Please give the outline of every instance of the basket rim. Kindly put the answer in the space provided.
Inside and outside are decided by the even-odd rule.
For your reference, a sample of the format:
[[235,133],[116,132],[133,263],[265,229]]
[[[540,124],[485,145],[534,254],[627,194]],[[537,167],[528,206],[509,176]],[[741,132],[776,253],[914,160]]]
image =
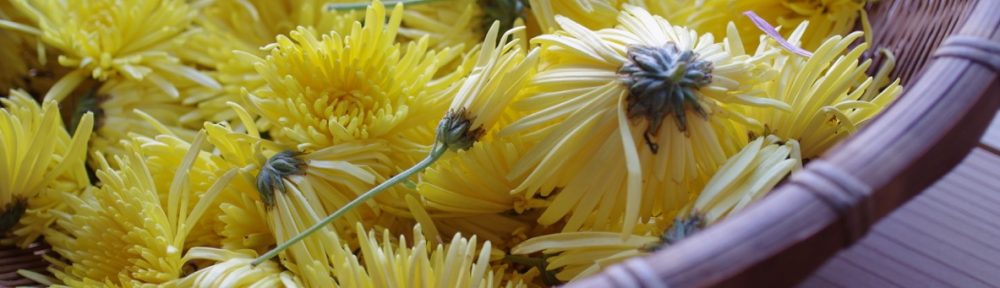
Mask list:
[[959,41],[946,41],[928,61],[899,99],[864,127],[809,164],[765,198],[741,212],[667,249],[613,266],[598,274],[566,286],[579,287],[631,287],[782,286],[794,285],[809,275],[825,261],[863,237],[870,226],[925,189],[959,163],[977,144],[1000,105],[1000,96],[991,94],[1000,91],[997,67],[1000,45],[1000,1],[988,0],[971,3],[968,18],[949,35],[954,38],[971,39],[988,47],[978,56],[967,53],[945,53],[943,47],[968,49]]

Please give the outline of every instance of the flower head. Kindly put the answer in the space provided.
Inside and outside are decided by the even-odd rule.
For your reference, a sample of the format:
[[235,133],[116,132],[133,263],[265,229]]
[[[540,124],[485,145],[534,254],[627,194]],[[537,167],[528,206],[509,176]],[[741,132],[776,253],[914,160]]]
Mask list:
[[[817,48],[828,37],[835,35],[844,35],[853,30],[857,21],[863,17],[864,8],[868,0],[746,0],[740,1],[714,0],[660,1],[653,0],[644,3],[653,13],[674,21],[687,24],[692,28],[702,32],[721,33],[727,30],[728,23],[735,22],[742,33],[746,35],[759,35],[760,33],[748,19],[741,14],[746,11],[754,11],[769,22],[784,27],[795,27],[804,22],[812,23],[807,32],[803,37],[803,47],[810,50]],[[757,47],[758,37],[746,37],[745,44],[749,47]]]
[[530,0],[530,5],[533,16],[537,19],[541,33],[552,33],[561,28],[556,16],[566,17],[587,28],[596,30],[598,29],[611,28],[617,24],[617,17],[622,6],[627,1],[619,0]]
[[189,250],[182,260],[186,262],[193,261],[211,261],[216,263],[200,269],[182,278],[167,283],[167,286],[176,287],[299,287],[298,280],[289,272],[284,270],[275,262],[268,262],[264,264],[255,266],[248,265],[256,256],[253,251],[243,250],[230,250],[202,247],[196,247]]
[[[351,235],[352,229],[345,230],[335,229],[340,227],[326,225],[313,234],[281,253],[279,262],[290,271],[301,279],[302,283],[309,287],[338,287],[337,283],[342,281],[330,276],[341,269],[338,260],[351,254],[352,249],[342,242],[340,237]],[[314,223],[318,222],[327,212],[320,198],[323,197],[311,184],[300,176],[294,176],[288,179],[284,179],[287,189],[284,193],[274,193],[274,206],[266,211],[266,222],[271,235],[277,243],[283,243],[303,232]],[[361,225],[359,220],[355,219],[353,223]],[[271,263],[265,260],[262,264]]]
[[523,255],[540,254],[545,263],[544,268],[549,271],[557,271],[555,275],[560,281],[570,281],[586,277],[598,273],[604,268],[630,258],[646,255],[663,244],[660,235],[664,230],[662,221],[651,221],[639,225],[624,238],[620,232],[591,231],[563,232],[539,236],[527,240],[512,249],[511,253],[515,255]]
[[505,139],[503,140],[489,140],[478,144],[469,149],[444,158],[428,168],[421,176],[416,188],[433,213],[442,213],[448,215],[476,215],[508,212],[512,210],[521,213],[530,208],[544,207],[544,201],[536,199],[524,199],[522,195],[513,195],[509,192],[520,184],[510,180],[505,176],[527,150],[529,146],[522,141],[515,139]]
[[361,246],[361,257],[345,253],[341,258],[336,259],[341,266],[333,272],[338,281],[344,286],[357,287],[523,287],[525,283],[504,283],[500,278],[503,273],[503,269],[494,269],[490,264],[492,248],[489,242],[485,242],[481,248],[477,249],[476,237],[466,238],[457,233],[446,245],[432,243],[423,237],[419,226],[414,227],[412,243],[402,236],[395,240],[388,231],[383,230],[380,241],[375,231],[365,232],[359,223],[357,236]]
[[98,0],[64,1],[54,0],[32,1],[18,0],[13,3],[24,15],[28,15],[31,22],[26,30],[39,36],[41,42],[59,51],[59,63],[64,66],[77,68],[54,85],[45,98],[60,100],[67,95],[88,76],[101,81],[120,78],[136,81],[147,81],[177,97],[176,89],[167,77],[185,79],[216,89],[220,87],[218,83],[203,73],[181,63],[172,51],[197,13],[183,0],[126,1]]
[[200,29],[189,38],[188,45],[200,48],[177,51],[181,58],[213,69],[209,74],[221,84],[222,90],[215,94],[202,97],[191,97],[191,102],[199,107],[196,112],[211,121],[234,121],[236,116],[226,103],[231,101],[242,103],[242,89],[253,91],[266,83],[254,68],[254,57],[266,57],[267,51],[260,49],[274,42],[276,36],[286,34],[298,27],[307,27],[318,33],[324,34],[334,30],[340,33],[348,33],[354,21],[361,19],[363,13],[353,11],[336,13],[327,11],[322,6],[331,1],[323,0],[251,0],[247,1],[212,1],[200,10],[199,16],[194,21],[194,25]]
[[733,213],[740,211],[751,203],[761,198],[793,171],[801,169],[802,162],[797,141],[793,140],[780,144],[778,136],[759,137],[751,142],[738,153],[727,160],[711,178],[693,203],[693,213],[704,214],[704,224],[710,225]]
[[284,184],[284,178],[292,175],[303,174],[304,163],[296,157],[295,153],[291,151],[283,151],[274,155],[265,162],[257,176],[257,189],[261,194],[261,198],[265,205],[270,206],[274,206],[274,198],[273,194],[276,190],[282,193],[286,193],[286,188]]
[[402,6],[396,6],[385,23],[386,11],[378,1],[367,11],[365,25],[355,21],[349,35],[342,36],[336,32],[319,37],[312,29],[299,28],[285,36],[279,36],[276,44],[269,46],[270,53],[266,58],[257,60],[256,68],[267,84],[249,95],[250,109],[274,126],[266,127],[277,143],[317,149],[341,143],[370,139],[387,140],[393,150],[403,154],[392,162],[404,165],[409,162],[408,153],[420,151],[432,136],[434,119],[444,111],[441,95],[451,81],[435,81],[434,74],[450,52],[428,52],[425,40],[403,46],[395,42],[402,15]]
[[[680,51],[673,42],[667,42],[664,47],[632,46],[628,53],[629,60],[617,71],[624,77],[623,81],[628,86],[629,92],[626,98],[629,118],[641,117],[649,124],[644,133],[648,143],[652,143],[651,137],[656,137],[665,116],[673,114],[680,131],[686,131],[687,127],[686,114],[689,109],[703,117],[708,116],[699,102],[697,91],[712,82],[712,62],[699,59],[699,55],[690,50]],[[651,150],[657,152],[658,144],[650,144]]]
[[479,5],[477,0],[454,0],[443,3],[432,3],[407,6],[403,13],[402,25],[399,30],[399,35],[411,41],[418,41],[423,37],[427,37],[429,47],[439,50],[460,45],[470,49],[478,44],[489,26],[483,21],[484,9]]
[[524,27],[517,27],[504,33],[502,37],[498,38],[500,22],[495,22],[489,30],[484,41],[477,51],[473,68],[468,76],[462,80],[452,96],[452,100],[448,113],[438,126],[437,135],[439,143],[445,144],[454,149],[467,149],[486,132],[491,130],[510,103],[535,73],[539,52],[536,48],[526,52],[522,40],[513,36]]
[[[771,51],[756,56],[746,55],[735,27],[720,44],[711,34],[700,35],[687,28],[676,26],[637,7],[627,6],[619,17],[620,27],[593,31],[565,17],[555,17],[564,31],[537,37],[533,40],[542,46],[542,67],[526,89],[527,95],[512,105],[528,114],[502,129],[501,135],[517,134],[539,141],[517,164],[508,176],[512,179],[524,179],[514,192],[546,195],[558,189],[558,193],[539,221],[547,226],[569,215],[565,230],[573,231],[584,227],[606,226],[621,217],[625,219],[625,229],[629,230],[642,216],[676,213],[691,196],[693,184],[704,180],[744,143],[743,128],[759,126],[758,122],[741,114],[740,106],[760,106],[764,109],[787,109],[787,104],[761,97],[753,86],[775,75],[766,60],[777,52]],[[624,202],[615,202],[624,194]]]
[[101,182],[100,186],[88,190],[81,195],[62,193],[62,201],[68,204],[65,211],[59,211],[56,227],[47,231],[46,239],[52,246],[68,263],[53,259],[58,267],[51,272],[69,286],[118,285],[159,284],[179,278],[183,264],[181,260],[188,236],[206,210],[235,174],[235,170],[229,171],[200,196],[193,206],[188,204],[195,195],[186,176],[198,153],[198,147],[204,136],[200,134],[173,173],[169,191],[161,194],[155,177],[137,147],[132,146],[127,154],[115,157],[113,162],[108,162],[102,154],[97,153],[97,160],[100,166],[97,175]]
[[[186,185],[186,194],[191,194],[180,198],[188,199],[187,207],[194,207],[207,198],[210,190],[224,180],[226,185],[224,190],[213,196],[215,200],[206,200],[204,211],[199,211],[203,216],[189,232],[185,240],[185,247],[202,246],[219,246],[222,240],[218,232],[224,224],[218,219],[223,212],[218,205],[224,202],[230,202],[237,197],[235,192],[250,186],[240,181],[230,181],[233,176],[229,175],[242,168],[227,162],[219,156],[204,150],[203,144],[207,138],[204,132],[196,132],[195,139],[190,142],[168,132],[163,132],[155,137],[136,136],[123,143],[130,146],[137,146],[141,156],[151,174],[153,182],[162,202],[167,203],[173,197],[181,197],[171,194],[177,185]],[[180,177],[177,172],[178,167],[185,167]],[[125,147],[125,151],[131,148]]]
[[[812,159],[852,133],[886,107],[903,91],[898,79],[890,84],[884,73],[878,73],[877,77],[868,76],[867,71],[871,64],[871,60],[859,61],[861,55],[869,46],[866,42],[851,48],[853,43],[863,36],[860,31],[844,36],[832,36],[816,49],[812,57],[805,58],[785,52],[772,60],[775,67],[783,67],[778,78],[761,85],[768,97],[791,105],[789,112],[755,108],[748,109],[747,114],[764,124],[753,132],[759,135],[773,134],[784,139],[796,139],[801,146],[803,158]],[[807,30],[804,23],[789,38],[790,43],[798,43]],[[776,45],[766,41],[762,46]]]
[[4,105],[0,111],[0,155],[0,237],[12,231],[19,245],[27,245],[37,239],[55,220],[49,211],[67,205],[57,200],[62,193],[77,194],[90,184],[83,163],[93,123],[93,114],[87,114],[83,116],[72,138],[66,131],[61,119],[57,105],[54,101],[46,101],[41,106],[23,91],[11,90],[9,97],[0,98],[0,104]]
[[[358,194],[370,188],[376,180],[381,179],[378,173],[390,169],[384,163],[390,162],[381,151],[385,150],[383,143],[345,143],[310,152],[298,151],[261,138],[258,128],[242,106],[231,103],[232,107],[243,121],[244,131],[235,131],[229,123],[206,124],[208,139],[216,148],[224,162],[234,167],[240,167],[240,180],[232,184],[236,196],[220,200],[223,242],[226,249],[253,249],[259,251],[265,250],[278,240],[285,241],[315,222],[303,220],[280,220],[286,217],[320,217],[344,205]],[[334,222],[335,232],[348,236],[353,229],[353,223],[377,224],[396,219],[382,211],[393,207],[378,205],[365,205],[347,214],[343,220]],[[249,224],[250,219],[273,224],[266,226]],[[396,195],[391,194],[376,200],[391,202]],[[304,199],[310,199],[308,204],[299,203]]]
[[162,134],[175,136],[190,143],[201,127],[205,118],[198,113],[198,109],[188,101],[193,98],[202,97],[206,94],[210,95],[216,92],[192,82],[179,80],[175,84],[181,96],[175,97],[165,92],[159,87],[150,83],[116,79],[108,81],[81,97],[74,98],[77,102],[77,109],[84,111],[94,111],[97,116],[97,125],[95,138],[92,142],[93,150],[102,152],[108,155],[123,154],[124,146],[135,137],[153,138]]

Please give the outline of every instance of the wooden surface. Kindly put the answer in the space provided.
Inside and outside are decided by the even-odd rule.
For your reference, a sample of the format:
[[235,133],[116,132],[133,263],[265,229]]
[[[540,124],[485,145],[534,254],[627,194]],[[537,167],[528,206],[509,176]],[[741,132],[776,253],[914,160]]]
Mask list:
[[850,248],[841,252],[800,285],[804,287],[1000,287],[1000,117],[996,117],[977,148],[964,159],[956,168],[925,191],[873,227],[867,236]]

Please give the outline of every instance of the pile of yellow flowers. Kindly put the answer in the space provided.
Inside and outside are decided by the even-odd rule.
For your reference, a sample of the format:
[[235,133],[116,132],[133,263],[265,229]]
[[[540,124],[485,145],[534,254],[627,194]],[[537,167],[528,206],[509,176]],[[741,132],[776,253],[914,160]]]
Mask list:
[[169,287],[531,287],[561,284],[592,275],[617,262],[663,249],[753,204],[808,162],[873,118],[901,93],[900,85],[886,76],[893,66],[872,67],[862,54],[872,48],[858,27],[867,27],[864,0],[403,0],[11,0],[0,3],[0,239],[1,244],[25,247],[42,240],[52,246],[47,273],[20,272],[40,284],[78,287],[163,285]]

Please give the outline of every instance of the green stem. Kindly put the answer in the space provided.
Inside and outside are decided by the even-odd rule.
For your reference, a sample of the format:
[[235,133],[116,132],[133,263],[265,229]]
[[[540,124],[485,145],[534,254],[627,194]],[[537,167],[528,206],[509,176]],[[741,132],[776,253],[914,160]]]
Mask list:
[[[355,2],[353,3],[331,3],[326,5],[326,11],[337,11],[358,10],[365,9],[372,3],[368,2]],[[399,0],[393,1],[389,1],[383,1],[383,5],[386,7],[391,7],[397,4],[409,5],[435,2],[439,0]]]
[[448,149],[446,144],[436,143],[428,156],[410,168],[380,184],[356,198],[317,223],[271,250],[254,260],[251,265],[255,266],[266,261],[320,229],[367,200],[379,194],[383,191],[405,180],[412,175],[424,169],[429,166],[441,157]]

